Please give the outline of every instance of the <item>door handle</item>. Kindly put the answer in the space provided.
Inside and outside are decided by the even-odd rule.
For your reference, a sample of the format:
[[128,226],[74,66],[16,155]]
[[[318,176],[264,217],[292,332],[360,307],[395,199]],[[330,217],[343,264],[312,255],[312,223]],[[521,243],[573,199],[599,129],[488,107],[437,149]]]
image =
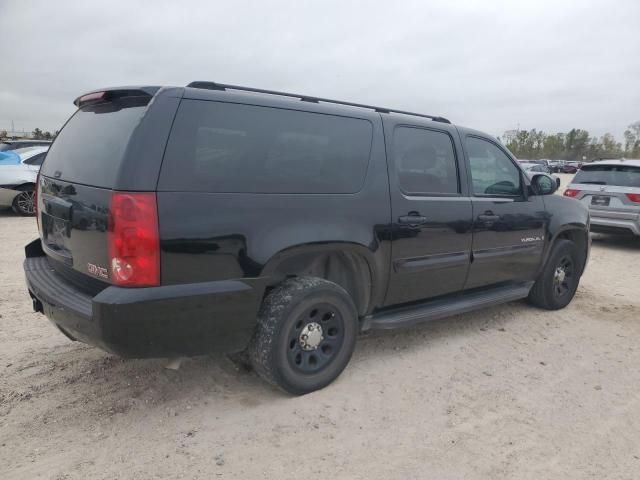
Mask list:
[[499,215],[495,215],[492,211],[487,211],[482,214],[478,215],[478,220],[488,222],[494,222],[499,220],[500,216]]
[[397,221],[401,224],[412,225],[421,225],[427,223],[427,218],[418,214],[408,214],[410,215],[400,216]]

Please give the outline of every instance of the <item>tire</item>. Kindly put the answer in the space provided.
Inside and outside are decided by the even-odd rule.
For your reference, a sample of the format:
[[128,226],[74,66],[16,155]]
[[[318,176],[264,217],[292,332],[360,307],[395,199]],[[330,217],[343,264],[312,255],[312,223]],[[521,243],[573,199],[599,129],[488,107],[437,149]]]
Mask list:
[[297,277],[286,280],[267,295],[260,309],[257,328],[248,350],[249,358],[254,370],[265,380],[291,394],[302,395],[325,387],[337,378],[348,364],[354,349],[358,330],[358,318],[356,308],[349,294],[337,284],[316,277]]
[[528,299],[533,305],[550,310],[557,310],[566,307],[573,299],[579,283],[582,267],[582,260],[579,256],[575,244],[569,240],[559,239],[554,245],[543,270],[530,291]]
[[34,186],[28,186],[26,187],[20,187],[21,192],[15,197],[12,203],[12,208],[14,212],[22,216],[35,216],[36,213],[35,208],[35,190]]

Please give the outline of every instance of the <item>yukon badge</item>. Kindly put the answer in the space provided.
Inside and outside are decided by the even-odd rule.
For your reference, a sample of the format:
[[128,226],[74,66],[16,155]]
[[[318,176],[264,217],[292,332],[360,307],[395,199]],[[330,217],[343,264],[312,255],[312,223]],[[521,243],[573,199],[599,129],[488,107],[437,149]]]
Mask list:
[[544,236],[536,236],[534,237],[527,237],[521,238],[521,242],[524,243],[535,242],[539,242],[544,240]]
[[106,268],[102,267],[96,265],[91,263],[87,263],[87,269],[89,273],[95,276],[102,278],[108,278],[108,273]]

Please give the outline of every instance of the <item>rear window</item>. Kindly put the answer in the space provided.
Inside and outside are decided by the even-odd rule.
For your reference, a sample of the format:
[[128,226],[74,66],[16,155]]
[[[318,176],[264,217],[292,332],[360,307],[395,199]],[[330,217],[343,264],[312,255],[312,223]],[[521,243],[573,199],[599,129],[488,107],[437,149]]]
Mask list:
[[624,165],[592,165],[590,166],[585,166],[577,172],[572,182],[575,184],[586,184],[609,185],[627,187],[640,187],[640,167]]
[[371,149],[372,125],[367,120],[266,107],[206,101],[183,100],[178,111],[165,153],[158,190],[263,193],[353,193],[360,190],[364,181]]
[[113,187],[129,140],[143,113],[150,97],[125,97],[108,103],[83,107],[76,112],[60,132],[48,153],[41,171],[43,175],[60,178],[72,182],[109,188]]

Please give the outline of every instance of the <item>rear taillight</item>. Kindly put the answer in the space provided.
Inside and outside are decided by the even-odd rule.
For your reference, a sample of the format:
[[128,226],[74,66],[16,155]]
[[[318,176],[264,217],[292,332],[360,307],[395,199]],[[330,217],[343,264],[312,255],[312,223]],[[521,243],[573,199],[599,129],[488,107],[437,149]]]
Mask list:
[[111,212],[109,217],[108,238],[109,266],[112,281],[115,285],[126,286],[156,286],[160,284],[160,254],[156,194],[151,192],[113,192],[111,200]]
[[640,203],[640,194],[636,193],[627,193],[626,196],[630,201],[636,203]]
[[102,91],[103,92],[95,92],[83,95],[75,100],[74,102],[76,106],[81,107],[93,103],[97,103],[105,100],[106,96],[106,92]]
[[580,192],[580,190],[574,189],[566,189],[563,195],[568,197],[575,198]]

